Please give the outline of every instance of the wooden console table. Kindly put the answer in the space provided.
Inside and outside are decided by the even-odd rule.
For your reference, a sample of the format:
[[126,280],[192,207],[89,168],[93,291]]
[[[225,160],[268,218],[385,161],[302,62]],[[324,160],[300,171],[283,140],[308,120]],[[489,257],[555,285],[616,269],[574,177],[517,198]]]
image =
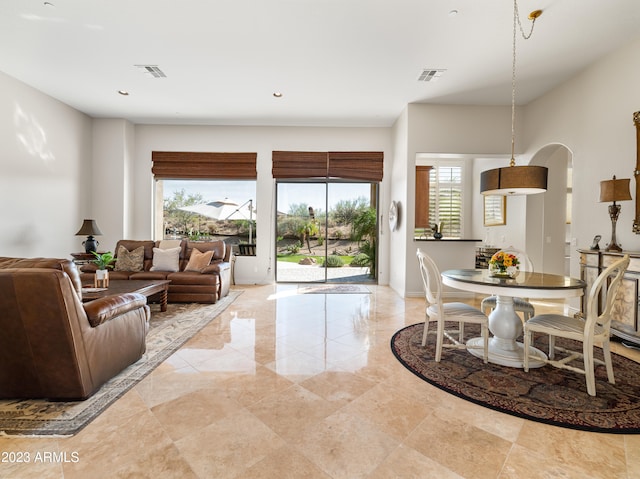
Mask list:
[[[608,252],[597,250],[591,250],[579,249],[580,257],[580,271],[581,279],[587,283],[587,291],[581,303],[581,312],[585,313],[588,293],[593,283],[600,273],[624,254],[630,254],[630,264],[624,276],[613,307],[611,328],[612,334],[621,339],[635,344],[640,345],[639,307],[640,303],[640,252]],[[600,299],[600,308],[602,307],[603,299],[606,292],[603,287],[603,295]]]

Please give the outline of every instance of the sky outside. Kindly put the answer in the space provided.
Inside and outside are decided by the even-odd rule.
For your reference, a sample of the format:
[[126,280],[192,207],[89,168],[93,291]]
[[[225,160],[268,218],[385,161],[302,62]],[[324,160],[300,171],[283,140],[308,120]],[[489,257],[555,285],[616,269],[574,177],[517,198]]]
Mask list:
[[[254,206],[257,210],[261,207],[255,203],[256,191],[256,181],[233,181],[213,180],[209,181],[195,180],[164,180],[164,199],[172,198],[175,191],[185,190],[187,195],[201,193],[205,203],[228,198],[241,205],[250,199],[254,199]],[[277,210],[284,213],[288,213],[290,205],[305,203],[318,211],[326,211],[325,198],[325,183],[278,183],[278,201]],[[366,183],[330,183],[328,198],[330,210],[340,200],[355,200],[360,197],[368,198],[370,194],[370,185]]]

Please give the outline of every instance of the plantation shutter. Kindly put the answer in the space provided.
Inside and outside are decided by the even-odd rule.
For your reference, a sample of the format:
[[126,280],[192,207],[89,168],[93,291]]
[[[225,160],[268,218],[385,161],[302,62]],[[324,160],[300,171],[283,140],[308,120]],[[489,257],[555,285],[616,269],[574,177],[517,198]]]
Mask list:
[[431,169],[429,183],[430,181],[429,190],[430,198],[436,201],[430,201],[429,206],[429,221],[431,225],[437,224],[441,224],[441,231],[445,237],[454,238],[460,238],[462,234],[462,166],[443,166],[439,165]]
[[152,151],[152,173],[156,179],[216,179],[255,180],[257,176],[256,162],[258,153],[233,153],[211,152],[172,152]]
[[277,179],[306,178],[336,178],[351,179],[375,182],[381,181],[383,176],[383,152],[307,152],[285,151],[272,151],[272,176]]

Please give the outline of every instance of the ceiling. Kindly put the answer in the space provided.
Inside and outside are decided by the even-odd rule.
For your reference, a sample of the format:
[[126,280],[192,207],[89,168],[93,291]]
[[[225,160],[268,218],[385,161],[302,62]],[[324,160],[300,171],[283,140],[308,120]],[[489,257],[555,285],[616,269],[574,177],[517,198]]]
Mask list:
[[[0,70],[91,116],[99,118],[124,118],[136,123],[240,125],[390,126],[408,103],[510,105],[511,95],[513,4],[511,0],[52,0],[0,0]],[[517,103],[522,105],[540,96],[612,50],[640,36],[640,0],[519,0],[523,28],[530,29],[529,11],[543,9],[531,39],[525,42],[518,32]],[[438,81],[420,82],[417,78],[423,69],[446,69]],[[156,65],[167,77],[157,79],[136,65]]]

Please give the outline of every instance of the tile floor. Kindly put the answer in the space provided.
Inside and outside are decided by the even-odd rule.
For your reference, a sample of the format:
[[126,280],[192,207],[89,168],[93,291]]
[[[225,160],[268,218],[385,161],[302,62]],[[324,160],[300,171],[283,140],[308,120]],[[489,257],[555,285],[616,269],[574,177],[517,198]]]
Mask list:
[[[0,438],[0,477],[5,478],[296,478],[529,478],[640,478],[640,435],[606,435],[552,427],[502,414],[470,403],[440,391],[409,373],[393,356],[388,343],[395,330],[423,320],[423,299],[403,299],[387,287],[368,286],[372,294],[297,295],[295,285],[237,287],[245,291],[218,321],[211,324],[76,436],[71,438]],[[57,454],[50,462],[16,464],[11,452]],[[640,354],[620,347],[621,353],[634,355],[640,361]]]

